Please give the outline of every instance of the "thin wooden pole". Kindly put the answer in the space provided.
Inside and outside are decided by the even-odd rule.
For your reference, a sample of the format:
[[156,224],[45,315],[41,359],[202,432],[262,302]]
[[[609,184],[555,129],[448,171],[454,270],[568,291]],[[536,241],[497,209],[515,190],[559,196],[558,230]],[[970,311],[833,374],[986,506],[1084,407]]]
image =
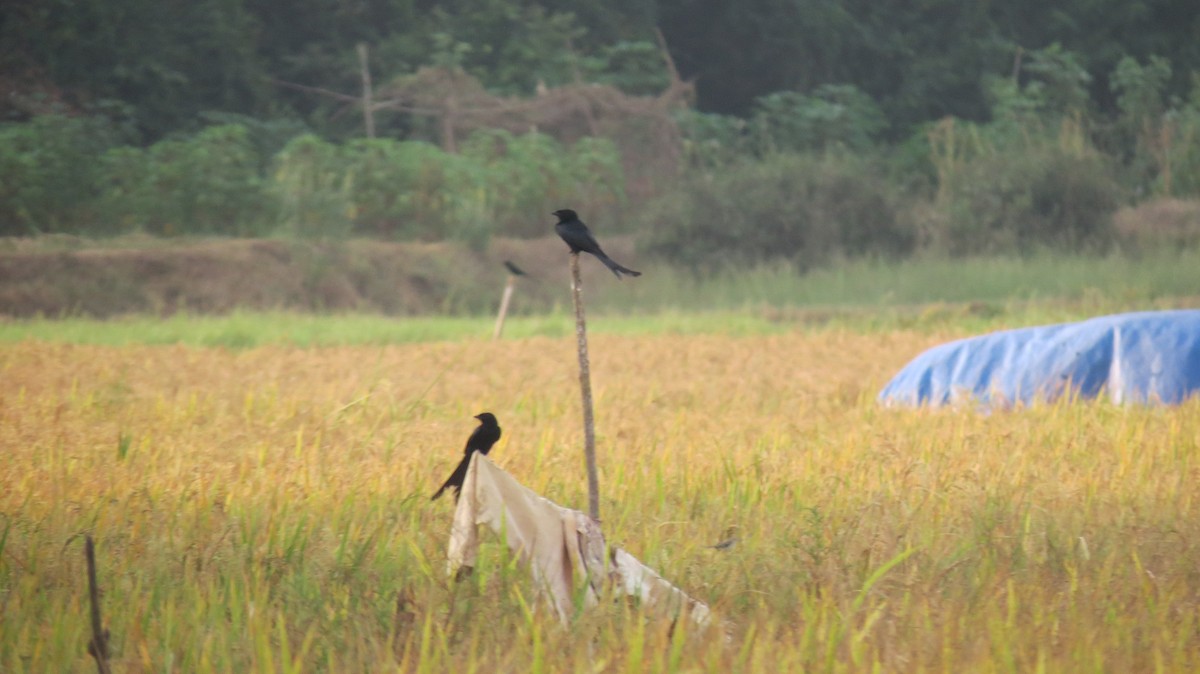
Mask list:
[[375,127],[373,115],[373,91],[368,59],[368,46],[364,43],[358,43],[357,49],[360,65],[360,70],[362,85],[362,103],[366,136],[370,138],[375,138]]
[[493,340],[498,340],[501,336],[505,321],[511,297],[513,293],[516,277],[510,274],[507,279],[506,285],[503,292],[493,335]]
[[578,253],[570,253],[570,263],[573,283],[572,290],[575,313],[581,389],[582,397],[585,444],[585,454],[588,482],[589,515],[594,520],[599,521],[599,491],[595,452],[595,444],[593,400],[590,382],[590,372],[587,343],[586,324],[582,293],[582,286]]
[[96,576],[94,545],[91,535],[85,535],[85,552],[90,600],[90,617],[93,637],[88,646],[88,652],[94,657],[99,674],[109,674],[110,670],[108,663],[107,633],[103,630],[101,616],[99,600],[99,591]]

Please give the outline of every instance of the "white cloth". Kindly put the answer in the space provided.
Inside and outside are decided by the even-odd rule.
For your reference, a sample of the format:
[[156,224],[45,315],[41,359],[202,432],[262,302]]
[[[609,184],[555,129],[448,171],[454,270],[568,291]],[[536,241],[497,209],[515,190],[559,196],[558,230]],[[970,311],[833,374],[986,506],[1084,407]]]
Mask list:
[[585,583],[584,594],[585,606],[596,605],[605,580],[613,590],[639,597],[643,605],[673,617],[685,612],[696,625],[707,626],[711,617],[709,607],[687,595],[622,549],[613,548],[606,560],[606,544],[598,524],[584,513],[562,507],[526,488],[480,453],[475,453],[469,466],[455,513],[448,550],[448,573],[453,576],[461,567],[474,567],[479,544],[478,525],[486,525],[496,533],[506,532],[507,544],[531,570],[536,585],[546,593],[558,616],[565,623],[570,619],[577,583]]

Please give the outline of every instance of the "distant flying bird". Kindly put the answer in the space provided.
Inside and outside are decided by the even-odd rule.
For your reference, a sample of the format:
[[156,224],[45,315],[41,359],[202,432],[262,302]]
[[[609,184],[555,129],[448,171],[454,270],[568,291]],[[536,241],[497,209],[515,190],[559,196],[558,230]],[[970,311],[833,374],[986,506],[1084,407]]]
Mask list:
[[561,209],[551,213],[559,218],[559,222],[555,226],[556,233],[569,245],[572,254],[577,254],[581,251],[591,253],[611,270],[620,279],[622,273],[635,277],[640,276],[641,272],[635,271],[627,268],[614,261],[605,254],[585,224],[578,217],[575,211],[568,209]]
[[511,274],[515,276],[525,276],[528,274],[512,262],[506,259],[503,263],[504,265]]
[[473,452],[479,452],[486,456],[492,447],[501,438],[501,430],[494,415],[488,412],[484,412],[474,417],[481,422],[467,440],[464,450],[464,457],[447,480],[430,499],[437,500],[447,488],[453,488],[456,502],[457,502],[470,462]]

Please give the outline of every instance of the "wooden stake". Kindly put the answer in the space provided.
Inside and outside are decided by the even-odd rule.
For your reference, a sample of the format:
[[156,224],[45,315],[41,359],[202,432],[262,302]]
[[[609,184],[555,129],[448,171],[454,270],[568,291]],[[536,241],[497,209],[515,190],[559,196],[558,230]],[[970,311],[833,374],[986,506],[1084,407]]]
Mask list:
[[510,274],[507,279],[506,285],[503,292],[493,335],[493,340],[498,340],[502,333],[506,316],[516,280],[516,276]]
[[682,83],[682,78],[681,78],[668,48],[665,37],[660,28],[656,26],[655,29],[656,38],[669,76],[672,89],[676,85]]
[[89,587],[91,624],[93,637],[88,646],[88,653],[95,658],[99,674],[109,674],[110,670],[107,662],[108,654],[107,644],[108,634],[102,627],[99,598],[99,592],[96,577],[94,543],[91,535],[86,535],[85,540],[85,552]]
[[375,138],[375,127],[373,115],[373,93],[368,58],[368,46],[364,43],[357,43],[357,49],[360,65],[360,71],[362,83],[362,104],[366,136],[370,138]]
[[590,383],[590,371],[588,355],[585,314],[582,296],[582,286],[578,253],[570,253],[573,298],[575,313],[581,389],[582,397],[585,444],[585,456],[588,480],[589,514],[592,519],[599,522],[599,491],[595,452],[593,401]]

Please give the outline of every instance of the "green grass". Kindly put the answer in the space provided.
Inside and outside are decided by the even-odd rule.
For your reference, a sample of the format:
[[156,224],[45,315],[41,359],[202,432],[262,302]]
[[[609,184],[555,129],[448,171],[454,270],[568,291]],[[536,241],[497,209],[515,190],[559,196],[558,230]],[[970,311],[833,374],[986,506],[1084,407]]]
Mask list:
[[[391,317],[361,314],[319,315],[290,312],[236,312],[225,317],[179,314],[165,318],[138,316],[107,320],[79,318],[14,320],[0,323],[0,342],[15,342],[29,339],[52,342],[116,346],[176,344],[241,348],[269,345],[322,346],[375,345],[489,339],[494,327],[494,317]],[[589,332],[600,334],[701,334],[756,335],[777,333],[788,329],[788,324],[749,312],[697,314],[665,312],[656,315],[607,317],[589,324]],[[559,313],[539,316],[514,317],[506,322],[504,338],[563,337],[574,334],[574,315]]]
[[863,260],[843,262],[802,275],[788,265],[764,266],[747,271],[703,278],[672,268],[650,269],[642,278],[593,290],[598,296],[595,307],[606,310],[655,310],[666,308],[685,310],[740,309],[748,307],[889,307],[932,303],[979,302],[1004,303],[1055,300],[1085,300],[1105,297],[1107,302],[1144,302],[1162,298],[1200,295],[1200,250],[1162,251],[1144,256],[1039,254],[1024,258],[1008,257],[957,259],[932,258],[889,262]]
[[[364,314],[323,315],[288,312],[237,312],[222,316],[178,314],[169,317],[133,316],[106,320],[82,318],[9,320],[0,323],[0,344],[31,340],[56,343],[115,346],[176,344],[240,349],[271,345],[307,347],[374,346],[428,342],[480,341],[490,339],[494,326],[494,317],[442,316],[394,317]],[[1091,298],[1077,300],[956,304],[938,303],[915,306],[774,309],[770,307],[735,311],[689,312],[674,310],[636,314],[599,314],[588,317],[590,335],[718,335],[740,337],[773,335],[793,331],[847,330],[860,333],[881,333],[896,329],[967,334],[1015,327],[1063,322],[1123,311],[1175,308],[1187,302],[1170,297],[1144,302]],[[506,324],[503,339],[562,338],[574,335],[574,315],[561,313],[511,317]]]
[[[801,275],[789,266],[764,266],[740,273],[700,279],[676,268],[652,268],[643,277],[620,282],[604,277],[585,288],[589,314],[589,331],[595,334],[640,335],[672,334],[767,335],[797,329],[835,328],[866,332],[908,329],[971,332],[1074,320],[1125,311],[1195,306],[1200,295],[1200,251],[1162,252],[1142,258],[1069,256],[910,261],[892,263],[857,261]],[[486,339],[491,336],[495,318],[489,314],[438,316],[385,316],[373,314],[307,314],[285,311],[236,311],[228,315],[210,316],[181,313],[168,317],[134,316],[105,320],[71,317],[0,321],[0,343],[30,339],[55,342],[105,345],[172,344],[242,348],[273,344],[304,346],[376,345]],[[518,294],[504,334],[508,339],[573,335],[575,321],[568,305],[550,305]]]

